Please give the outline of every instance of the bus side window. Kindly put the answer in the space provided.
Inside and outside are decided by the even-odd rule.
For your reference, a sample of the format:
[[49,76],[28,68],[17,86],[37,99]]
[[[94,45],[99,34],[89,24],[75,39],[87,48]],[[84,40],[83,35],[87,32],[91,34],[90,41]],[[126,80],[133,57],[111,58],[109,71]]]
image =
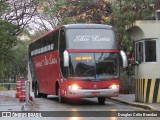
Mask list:
[[67,76],[67,69],[64,67],[63,62],[63,53],[66,49],[66,40],[65,33],[63,29],[61,29],[60,32],[60,36],[58,37],[60,37],[59,41],[60,39],[59,43],[60,41],[59,46],[59,52],[60,62],[60,66],[63,77],[66,78]]

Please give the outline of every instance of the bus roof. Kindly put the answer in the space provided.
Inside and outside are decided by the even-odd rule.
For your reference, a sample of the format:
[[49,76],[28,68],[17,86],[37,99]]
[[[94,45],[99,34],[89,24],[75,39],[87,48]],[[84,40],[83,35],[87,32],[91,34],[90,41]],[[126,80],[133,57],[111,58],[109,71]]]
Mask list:
[[69,29],[112,29],[112,26],[108,25],[100,24],[67,24],[69,25],[65,25],[57,27],[54,29],[49,31],[36,39],[30,42],[29,44],[31,44],[46,36],[54,32],[55,31],[56,31],[62,28]]
[[67,25],[62,25],[67,29],[80,29],[78,28],[83,29],[88,29],[86,28],[90,29],[94,28],[95,29],[112,29],[112,26],[108,25],[100,24],[69,24]]
[[48,35],[54,32],[55,31],[56,31],[62,27],[63,26],[58,26],[60,27],[57,27],[54,29],[47,32],[41,36],[37,38],[36,39],[29,42],[29,44],[31,44],[35,42]]

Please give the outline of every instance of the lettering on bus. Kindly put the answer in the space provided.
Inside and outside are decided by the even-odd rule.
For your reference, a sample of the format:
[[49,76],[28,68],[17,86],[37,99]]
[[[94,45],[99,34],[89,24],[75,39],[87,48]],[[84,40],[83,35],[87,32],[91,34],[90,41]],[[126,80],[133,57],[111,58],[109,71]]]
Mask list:
[[109,42],[111,39],[107,37],[101,37],[98,35],[84,36],[86,35],[79,35],[75,37],[74,42],[86,42],[90,41],[97,42]]
[[79,61],[80,60],[92,60],[92,57],[88,56],[82,56],[84,57],[78,56],[74,58],[76,59],[75,60]]
[[31,56],[37,55],[43,53],[50,51],[54,49],[54,44],[52,44],[45,46],[34,50],[32,51],[31,52]]
[[38,68],[45,66],[56,64],[57,64],[57,59],[55,58],[51,55],[50,56],[48,59],[47,56],[43,57],[45,58],[39,61],[35,61],[35,67]]

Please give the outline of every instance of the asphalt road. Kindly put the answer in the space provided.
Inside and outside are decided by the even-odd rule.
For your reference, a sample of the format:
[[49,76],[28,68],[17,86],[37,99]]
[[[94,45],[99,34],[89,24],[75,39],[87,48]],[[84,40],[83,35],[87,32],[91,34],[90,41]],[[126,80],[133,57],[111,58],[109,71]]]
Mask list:
[[[133,107],[134,106],[125,105],[121,103],[113,101],[106,99],[105,105],[99,105],[97,99],[95,98],[76,99],[72,100],[67,100],[66,103],[60,103],[58,102],[58,98],[55,96],[49,96],[46,98],[34,98],[33,101],[33,106],[31,107],[30,108],[29,112],[34,111],[32,112],[45,111],[43,113],[51,115],[53,117],[45,117],[39,118],[41,117],[36,118],[32,117],[30,118],[22,117],[24,118],[19,117],[13,118],[0,118],[0,120],[136,120],[159,120],[159,118],[155,117],[123,117],[119,116],[119,117],[112,115],[112,111],[117,111],[117,113],[119,112],[123,114],[125,114],[131,111],[132,113],[137,112],[143,112],[148,111],[141,108]],[[9,96],[13,98],[12,101],[7,100],[9,101],[6,103],[10,106],[6,106],[4,103],[2,106],[2,101],[0,97],[1,102],[0,109],[1,111],[5,110],[6,112],[7,108],[11,108],[7,110],[11,111],[18,110],[18,111],[22,109],[21,108],[22,103],[19,104],[14,97],[15,92],[0,92],[1,97],[2,96],[5,95]],[[76,115],[78,116],[72,116],[73,113],[67,113],[72,115],[65,116],[67,111],[76,111]],[[58,112],[58,117],[56,116],[56,112]],[[106,115],[109,115],[109,117],[104,116]],[[104,113],[102,115],[102,117],[100,113]]]
[[[112,114],[111,111],[118,111],[123,114],[124,111],[124,114],[128,113],[128,111],[139,113],[138,112],[142,113],[140,112],[148,111],[144,109],[131,106],[122,104],[122,103],[117,102],[106,99],[105,105],[99,105],[97,99],[95,98],[90,98],[76,99],[72,100],[70,99],[68,100],[64,103],[60,103],[58,102],[58,98],[54,96],[48,96],[48,98],[35,98],[34,101],[34,108],[33,106],[31,110],[36,111],[46,111],[47,114],[47,111],[61,111],[62,115],[59,115],[62,117],[58,117],[48,118],[46,116],[46,120],[51,119],[65,120],[63,119],[72,120],[126,120],[130,119],[143,120],[156,120],[160,118],[152,117],[114,117],[116,116],[107,117],[102,115],[102,116],[97,117],[101,111],[103,113],[107,112],[105,113],[107,114]],[[78,117],[64,117],[63,112],[65,111],[80,111],[78,115]],[[81,117],[81,112],[84,113],[81,111],[85,111],[87,113],[82,115]],[[91,115],[87,115],[90,117],[82,116],[87,114],[93,114]],[[109,113],[108,112],[109,110]]]

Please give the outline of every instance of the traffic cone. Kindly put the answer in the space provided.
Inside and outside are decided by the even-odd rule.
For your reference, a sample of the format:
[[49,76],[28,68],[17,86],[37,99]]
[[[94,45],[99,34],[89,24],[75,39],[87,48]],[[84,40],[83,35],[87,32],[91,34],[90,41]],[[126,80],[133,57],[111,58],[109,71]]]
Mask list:
[[19,101],[23,101],[22,102],[26,100],[26,95],[25,84],[25,80],[23,79],[21,83],[21,93],[19,97]]
[[19,98],[19,97],[21,93],[21,84],[22,78],[18,78],[16,82],[16,92],[15,97],[18,98]]

